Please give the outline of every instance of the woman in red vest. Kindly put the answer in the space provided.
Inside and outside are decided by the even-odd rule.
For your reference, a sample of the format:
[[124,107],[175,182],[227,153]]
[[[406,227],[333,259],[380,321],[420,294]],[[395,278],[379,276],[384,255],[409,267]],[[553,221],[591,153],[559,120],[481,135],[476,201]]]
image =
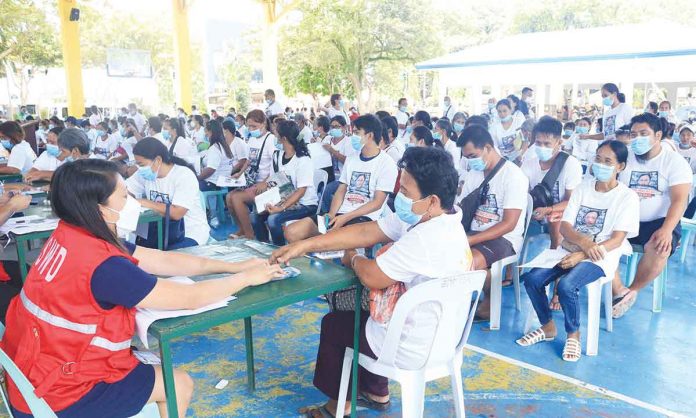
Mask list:
[[[133,246],[122,242],[118,237],[136,229],[141,206],[128,192],[115,164],[104,160],[86,159],[62,165],[54,174],[50,194],[53,211],[60,219],[59,225],[46,243],[28,275],[20,295],[12,300],[7,315],[7,329],[2,342],[2,347],[36,388],[36,395],[44,398],[59,417],[129,417],[139,412],[146,403],[157,402],[162,416],[166,416],[165,395],[161,367],[138,363],[130,348],[135,326],[135,308],[174,309],[195,309],[217,301],[248,286],[259,285],[283,274],[280,267],[257,259],[236,264]],[[185,415],[193,390],[193,381],[184,371],[174,370],[180,417]],[[215,273],[238,273],[224,278],[184,285],[156,278],[159,276],[194,276]],[[15,417],[29,417],[29,409],[13,382],[9,379],[8,388]]]

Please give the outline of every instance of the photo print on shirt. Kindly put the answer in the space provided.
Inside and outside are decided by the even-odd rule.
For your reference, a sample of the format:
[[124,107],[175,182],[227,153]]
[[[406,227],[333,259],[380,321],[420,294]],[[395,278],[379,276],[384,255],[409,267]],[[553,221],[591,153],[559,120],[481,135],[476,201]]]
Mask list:
[[353,171],[351,175],[350,183],[345,198],[346,200],[355,205],[361,205],[366,203],[369,201],[370,191],[370,183],[371,173],[367,172]]
[[488,224],[492,222],[499,222],[501,218],[498,212],[498,208],[497,199],[495,194],[487,194],[482,205],[479,206],[474,217],[474,221],[480,226]]
[[637,193],[641,200],[652,198],[663,194],[658,190],[659,176],[657,171],[632,171],[628,186]]
[[171,199],[168,193],[164,193],[154,190],[150,190],[150,194],[149,199],[150,201],[158,203],[171,204]]
[[581,205],[576,216],[575,224],[574,226],[577,231],[581,233],[592,237],[594,242],[597,235],[602,231],[607,213],[607,209],[599,209]]
[[606,117],[606,120],[603,121],[603,131],[606,135],[610,135],[614,134],[615,130],[615,125],[616,115],[611,115]]

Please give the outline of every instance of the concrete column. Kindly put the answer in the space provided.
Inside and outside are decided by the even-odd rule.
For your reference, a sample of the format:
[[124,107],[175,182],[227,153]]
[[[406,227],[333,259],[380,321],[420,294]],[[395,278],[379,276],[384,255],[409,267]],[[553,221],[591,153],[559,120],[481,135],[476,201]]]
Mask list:
[[174,46],[176,61],[176,95],[178,107],[183,108],[187,113],[191,111],[192,99],[191,54],[189,35],[188,14],[188,6],[186,0],[172,0],[173,11],[174,37]]
[[70,13],[73,8],[78,8],[77,0],[58,0],[58,12],[60,20],[61,42],[63,57],[64,68],[66,77],[66,92],[69,115],[79,117],[85,112],[85,108],[82,77],[80,45],[79,34],[79,21],[70,21]]

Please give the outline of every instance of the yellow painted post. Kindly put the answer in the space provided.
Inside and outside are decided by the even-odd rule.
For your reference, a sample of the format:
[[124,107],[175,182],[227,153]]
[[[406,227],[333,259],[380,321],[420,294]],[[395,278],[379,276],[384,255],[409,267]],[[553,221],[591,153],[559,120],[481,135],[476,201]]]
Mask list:
[[174,39],[176,62],[176,78],[178,82],[177,95],[177,100],[178,106],[183,108],[187,113],[191,111],[192,99],[191,57],[191,52],[189,36],[188,13],[188,0],[172,0],[173,7],[174,31]]
[[61,25],[61,40],[63,56],[64,68],[66,75],[66,87],[69,115],[80,117],[85,111],[82,77],[79,31],[79,21],[70,21],[70,15],[71,9],[78,7],[78,0],[57,0],[58,4],[58,9]]

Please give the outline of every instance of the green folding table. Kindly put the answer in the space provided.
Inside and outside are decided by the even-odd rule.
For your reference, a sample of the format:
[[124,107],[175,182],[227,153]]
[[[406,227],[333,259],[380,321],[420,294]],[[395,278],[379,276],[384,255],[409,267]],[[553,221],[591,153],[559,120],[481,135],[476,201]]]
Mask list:
[[[245,289],[237,294],[237,299],[230,301],[227,307],[191,316],[159,320],[153,323],[148,330],[149,334],[158,340],[167,402],[168,414],[170,418],[178,417],[174,380],[171,348],[172,340],[240,319],[244,320],[247,367],[247,381],[250,392],[255,390],[254,360],[251,317],[334,291],[357,285],[356,298],[356,307],[360,307],[360,298],[362,287],[352,271],[334,263],[307,257],[303,257],[290,263],[301,271],[300,276]],[[202,249],[217,245],[248,248],[245,240],[233,240],[178,251],[188,253],[200,253]],[[352,396],[354,417],[357,392],[358,350],[354,350],[355,356],[353,364],[353,389]],[[360,309],[356,309],[354,329],[354,347],[358,347]],[[192,277],[194,282],[222,275]],[[268,253],[263,251],[251,250],[258,257],[267,257]]]

